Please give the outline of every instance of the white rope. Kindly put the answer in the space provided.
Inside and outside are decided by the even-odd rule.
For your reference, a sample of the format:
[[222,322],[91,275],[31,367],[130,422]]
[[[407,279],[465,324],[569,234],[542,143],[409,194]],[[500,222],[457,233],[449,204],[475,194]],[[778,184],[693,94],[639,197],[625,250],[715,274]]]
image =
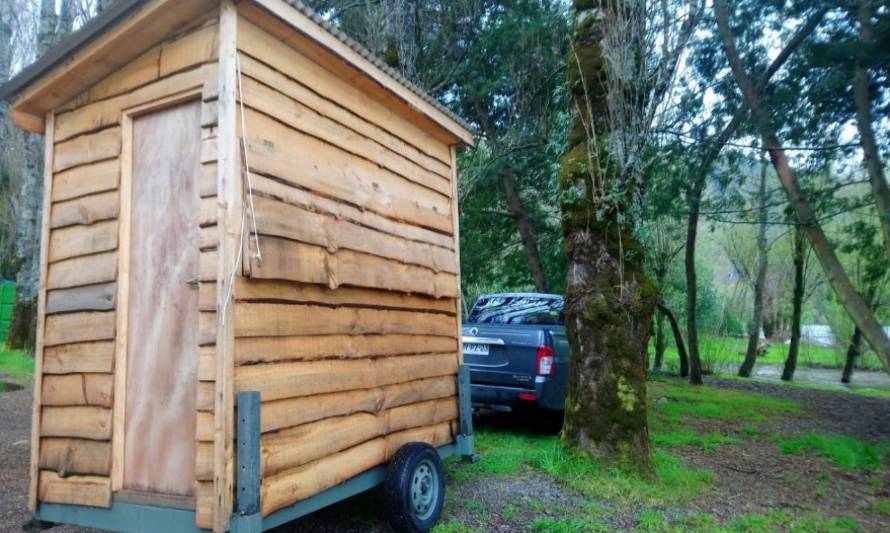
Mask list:
[[248,138],[245,115],[240,60],[240,50],[236,54],[236,68],[238,79],[239,103],[240,103],[242,139],[241,146],[244,164],[244,169],[246,173],[248,193],[248,200],[250,211],[258,262],[262,262],[262,256],[260,248],[253,198],[253,193],[252,180],[248,158],[248,153],[245,140]]
[[226,294],[225,296],[220,314],[220,325],[225,325],[225,321],[227,306],[230,300],[233,296],[235,277],[240,266],[243,252],[245,225],[245,219],[244,212],[242,209],[239,237],[239,244],[238,251],[235,258],[234,264],[229,277]]

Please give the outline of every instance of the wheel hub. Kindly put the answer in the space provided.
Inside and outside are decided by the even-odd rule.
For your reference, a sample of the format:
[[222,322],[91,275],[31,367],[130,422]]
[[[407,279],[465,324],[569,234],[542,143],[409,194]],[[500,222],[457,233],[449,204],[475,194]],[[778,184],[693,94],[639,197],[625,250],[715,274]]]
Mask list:
[[413,473],[410,494],[410,502],[412,507],[418,518],[422,520],[428,518],[434,511],[438,497],[438,482],[436,468],[426,460],[418,464]]

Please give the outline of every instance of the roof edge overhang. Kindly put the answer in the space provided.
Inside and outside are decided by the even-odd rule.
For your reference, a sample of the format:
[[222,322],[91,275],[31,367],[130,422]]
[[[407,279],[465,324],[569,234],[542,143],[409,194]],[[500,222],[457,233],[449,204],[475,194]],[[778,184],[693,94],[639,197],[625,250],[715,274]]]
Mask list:
[[[47,112],[62,105],[88,87],[109,75],[143,52],[194,21],[217,4],[219,0],[118,0],[96,17],[52,48],[38,60],[0,87],[0,100],[10,100],[13,122],[17,127],[38,133],[44,133],[44,118]],[[278,0],[233,0],[240,5],[249,4],[260,8],[291,29],[309,38],[331,55],[356,70],[402,102],[413,112],[419,114],[455,138],[456,142],[474,146],[474,136],[468,125],[431,97],[416,87],[357,43],[319,17],[301,2]],[[140,31],[135,39],[132,31],[138,24]]]

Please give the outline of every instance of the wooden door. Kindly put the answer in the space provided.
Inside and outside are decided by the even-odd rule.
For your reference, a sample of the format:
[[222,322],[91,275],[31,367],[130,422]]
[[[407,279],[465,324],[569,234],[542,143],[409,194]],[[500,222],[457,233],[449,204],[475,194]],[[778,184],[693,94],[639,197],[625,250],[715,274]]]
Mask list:
[[200,200],[198,186],[200,171],[200,102],[190,102],[134,118],[132,124],[132,207],[131,211],[129,300],[123,305],[128,305],[123,480],[124,490],[188,497],[193,495],[195,477],[198,322],[199,222]]

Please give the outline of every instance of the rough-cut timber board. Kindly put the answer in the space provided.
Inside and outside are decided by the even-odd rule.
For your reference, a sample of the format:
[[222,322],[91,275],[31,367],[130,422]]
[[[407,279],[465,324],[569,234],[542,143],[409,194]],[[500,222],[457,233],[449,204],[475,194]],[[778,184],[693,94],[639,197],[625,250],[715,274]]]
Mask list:
[[324,306],[279,304],[241,303],[236,307],[235,320],[236,337],[290,336],[295,335],[354,334],[409,334],[453,337],[455,333],[453,328],[454,317],[433,313],[348,307],[333,308]]
[[50,234],[49,262],[53,263],[62,260],[84,255],[89,255],[116,249],[118,240],[118,226],[116,220],[108,220],[87,226],[71,226],[52,230]]
[[280,363],[238,367],[235,378],[236,391],[259,391],[265,401],[301,396],[370,388],[457,373],[456,359],[453,353],[424,355],[396,356],[372,360],[367,359],[359,360]]
[[55,144],[54,161],[54,172],[59,172],[69,168],[106,159],[115,158],[120,154],[121,142],[121,127],[112,127],[95,133],[82,135],[61,143]]
[[399,309],[407,309],[454,314],[454,300],[418,295],[412,295],[382,290],[348,287],[342,287],[332,290],[323,285],[298,283],[285,281],[238,278],[235,291],[239,302],[249,302],[255,300],[266,302],[317,304],[332,306],[346,305],[350,306]]
[[78,475],[65,478],[60,477],[56,472],[47,471],[40,471],[38,499],[42,502],[99,507],[109,507],[111,502],[111,492],[110,481],[109,477],[91,476],[82,476]]
[[435,399],[451,397],[457,395],[457,377],[448,375],[371,389],[317,395],[267,402],[263,402],[261,409],[262,432],[273,431],[327,418],[365,412],[375,414],[391,407]]
[[[251,277],[257,279],[274,279],[326,285],[333,289],[342,285],[364,287],[430,295],[436,297],[457,297],[456,275],[442,272],[435,273],[428,269],[385,259],[376,256],[345,250],[332,253],[321,247],[274,237],[264,237],[260,244],[263,254],[263,262],[258,261],[253,252],[251,256]],[[251,239],[252,250],[254,245]]]
[[117,255],[114,251],[87,256],[75,258],[51,264],[48,269],[47,289],[57,289],[101,283],[115,280],[117,268]]
[[63,172],[55,173],[52,186],[52,202],[59,202],[116,189],[118,185],[120,165],[118,157],[112,158],[72,168]]
[[106,476],[110,474],[111,460],[111,447],[109,442],[64,438],[43,438],[40,445],[39,464],[41,469],[53,471],[63,478],[73,474]]
[[449,352],[457,350],[457,341],[453,338],[422,335],[407,335],[391,334],[389,335],[330,335],[308,336],[250,337],[236,339],[235,359],[237,364],[274,362],[291,360],[308,361],[329,358],[361,358],[365,357]]
[[370,229],[360,225],[320,214],[268,198],[256,196],[254,200],[257,227],[260,234],[276,236],[320,246],[332,251],[347,249],[401,262],[425,267],[437,272],[441,271],[455,273],[457,268],[453,251],[424,243],[420,243]]
[[52,290],[47,293],[46,313],[50,314],[77,311],[100,311],[111,310],[115,308],[115,299],[117,286],[115,282],[65,289]]
[[100,341],[69,344],[51,347],[47,347],[44,352],[44,362],[43,373],[48,374],[64,374],[81,372],[90,373],[107,373],[113,370],[114,345],[113,341]]
[[119,194],[115,191],[103,193],[82,197],[68,201],[53,204],[50,221],[50,227],[55,228],[79,224],[88,225],[100,221],[116,218],[118,216]]
[[103,407],[83,406],[74,406],[72,407],[43,407],[40,422],[40,435],[47,437],[62,437],[81,438],[95,440],[109,440],[111,436],[111,410]]
[[46,330],[44,340],[45,346],[50,346],[87,341],[109,340],[114,338],[115,324],[115,311],[105,312],[86,312],[66,314],[52,315],[46,317]]
[[42,406],[89,406],[112,407],[112,392],[113,376],[109,374],[68,374],[66,375],[46,375],[43,380],[42,387]]

